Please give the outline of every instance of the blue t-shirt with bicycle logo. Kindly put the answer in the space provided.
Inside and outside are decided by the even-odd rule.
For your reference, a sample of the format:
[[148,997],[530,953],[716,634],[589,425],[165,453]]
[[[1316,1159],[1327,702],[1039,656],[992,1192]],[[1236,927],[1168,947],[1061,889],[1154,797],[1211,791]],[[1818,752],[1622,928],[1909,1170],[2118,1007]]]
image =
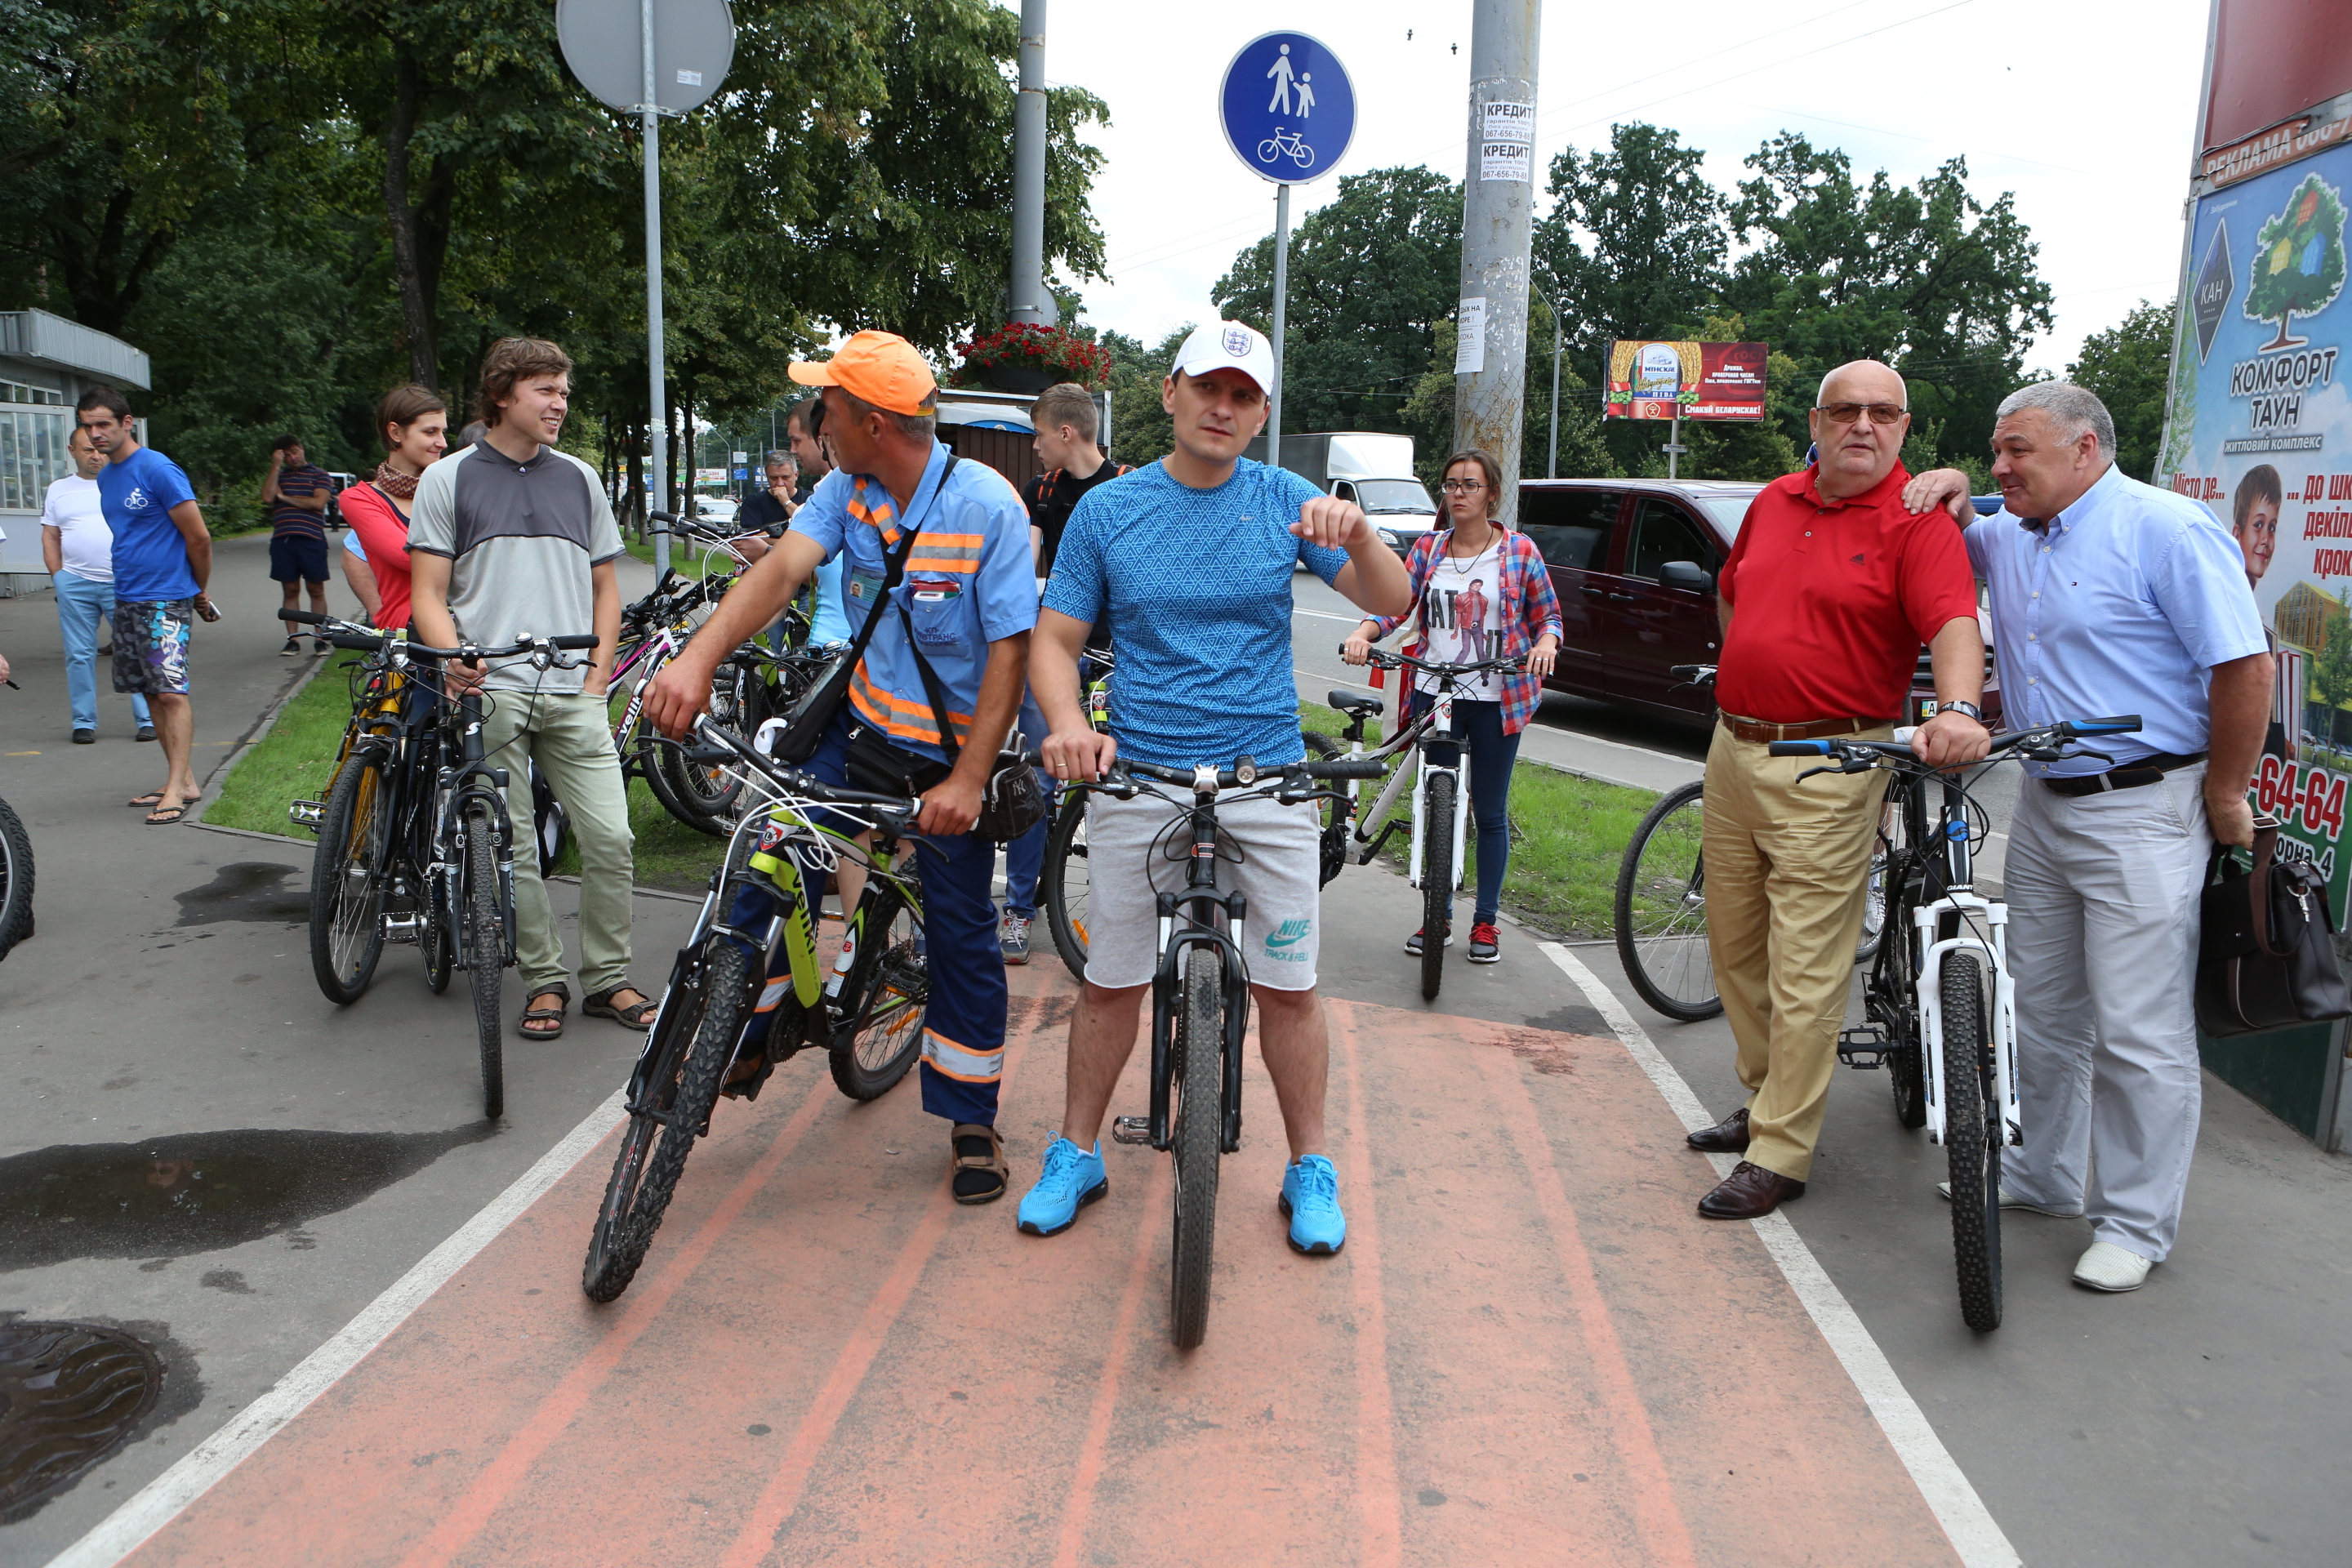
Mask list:
[[1088,491],[1072,513],[1057,552],[1043,607],[1098,626],[1106,616],[1117,656],[1110,694],[1111,730],[1124,755],[1164,766],[1225,765],[1244,753],[1271,767],[1303,758],[1291,645],[1292,577],[1301,562],[1328,584],[1348,563],[1346,552],[1309,544],[1289,531],[1306,501],[1322,492],[1301,476],[1243,458],[1226,483],[1205,490],[1184,486],[1156,462]]

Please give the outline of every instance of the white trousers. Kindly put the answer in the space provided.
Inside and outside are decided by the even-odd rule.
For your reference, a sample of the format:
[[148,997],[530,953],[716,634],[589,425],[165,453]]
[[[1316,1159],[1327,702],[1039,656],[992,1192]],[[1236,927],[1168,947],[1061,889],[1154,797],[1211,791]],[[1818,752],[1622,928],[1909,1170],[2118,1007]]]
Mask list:
[[2174,1244],[2200,1119],[2202,1086],[2191,995],[2199,935],[2199,892],[2213,841],[2202,805],[2203,764],[2181,768],[2152,786],[2076,797],[2059,796],[2036,779],[2022,783],[2007,854],[2003,889],[2011,908],[2008,956],[2016,984],[2023,1146],[2006,1151],[2002,1184],[2035,1203],[2084,1209],[2098,1239],[2160,1262]]

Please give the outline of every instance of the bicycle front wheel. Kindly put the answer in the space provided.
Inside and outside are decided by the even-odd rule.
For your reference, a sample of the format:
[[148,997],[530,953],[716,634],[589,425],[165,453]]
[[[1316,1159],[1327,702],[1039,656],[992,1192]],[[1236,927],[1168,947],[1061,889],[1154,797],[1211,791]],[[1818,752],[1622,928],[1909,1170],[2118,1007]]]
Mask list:
[[1067,795],[1060,802],[1056,817],[1048,834],[1042,868],[1042,897],[1054,945],[1074,979],[1083,983],[1086,977],[1089,881],[1086,807],[1082,799]]
[[854,958],[848,993],[856,1001],[855,1014],[840,1026],[828,1060],[837,1088],[853,1100],[868,1101],[878,1098],[904,1078],[919,1055],[929,982],[925,956],[918,950],[920,922],[899,891],[877,882],[868,882],[862,951]]
[[2002,1130],[1990,1094],[1990,1013],[1980,963],[1972,953],[1950,952],[1942,961],[1940,995],[1945,1125],[1958,1285],[1963,1320],[1972,1330],[1990,1331],[2001,1325],[2002,1303],[1999,1189]]
[[33,930],[32,902],[35,884],[34,860],[29,837],[19,817],[5,802],[0,802],[0,958]]
[[699,952],[682,959],[665,994],[643,1057],[641,1099],[634,1105],[595,1222],[583,1271],[583,1292],[603,1303],[616,1299],[634,1279],[664,1215],[694,1141],[706,1128],[740,1032],[748,963],[740,948],[726,938],[709,941]]
[[499,893],[493,813],[488,802],[477,801],[466,806],[461,818],[464,851],[463,893],[457,908],[468,950],[468,973],[476,1018],[486,1119],[497,1120],[503,1112],[502,1022],[499,1015],[502,972],[506,963],[504,918]]
[[1176,1092],[1171,1131],[1175,1181],[1171,1269],[1171,1332],[1178,1348],[1192,1350],[1203,1342],[1208,1310],[1221,1150],[1223,1022],[1223,996],[1220,959],[1213,950],[1197,944],[1186,952],[1182,994],[1176,1014],[1172,1070]]
[[1423,901],[1423,942],[1421,956],[1421,989],[1424,1001],[1433,1001],[1439,994],[1450,924],[1453,881],[1452,851],[1456,803],[1454,776],[1442,772],[1430,774],[1423,793],[1422,888]]
[[1684,1022],[1702,1021],[1722,1014],[1706,939],[1703,859],[1703,783],[1695,781],[1664,795],[1638,826],[1624,855],[1615,893],[1614,920],[1616,943],[1627,977],[1644,1002],[1659,1013]]
[[315,978],[326,999],[341,1006],[355,1002],[369,985],[382,952],[390,820],[385,751],[378,743],[362,744],[345,760],[324,807],[313,864],[310,890],[310,946]]

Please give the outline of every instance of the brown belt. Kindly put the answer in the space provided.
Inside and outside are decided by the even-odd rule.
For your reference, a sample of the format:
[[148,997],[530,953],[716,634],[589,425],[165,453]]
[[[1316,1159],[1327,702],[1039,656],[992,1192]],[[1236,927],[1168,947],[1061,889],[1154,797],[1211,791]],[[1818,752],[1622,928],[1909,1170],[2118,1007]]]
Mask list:
[[1797,723],[1772,723],[1721,712],[1718,721],[1739,740],[1759,742],[1805,740],[1853,733],[1887,725],[1891,721],[1852,718],[1827,719]]

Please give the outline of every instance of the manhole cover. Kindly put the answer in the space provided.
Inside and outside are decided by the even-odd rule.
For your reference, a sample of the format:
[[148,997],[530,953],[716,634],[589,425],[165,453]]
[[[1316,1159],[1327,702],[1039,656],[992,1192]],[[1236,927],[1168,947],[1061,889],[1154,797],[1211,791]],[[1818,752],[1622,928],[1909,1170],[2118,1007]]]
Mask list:
[[0,1324],[0,1518],[6,1518],[50,1495],[124,1441],[156,1403],[163,1382],[163,1364],[150,1347],[120,1331],[76,1322],[17,1321]]

